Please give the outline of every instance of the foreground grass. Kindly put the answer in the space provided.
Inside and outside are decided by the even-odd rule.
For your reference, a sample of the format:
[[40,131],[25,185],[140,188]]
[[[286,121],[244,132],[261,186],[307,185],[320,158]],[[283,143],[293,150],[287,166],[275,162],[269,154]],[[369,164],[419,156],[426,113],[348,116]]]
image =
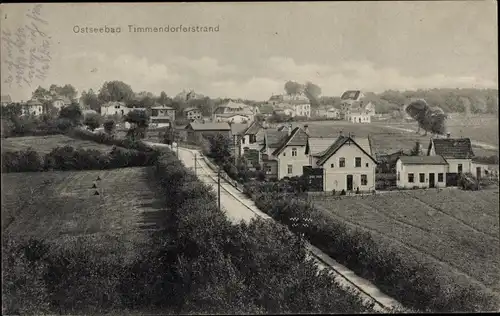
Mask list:
[[101,144],[91,141],[76,139],[63,135],[51,135],[47,136],[36,136],[14,137],[6,138],[2,139],[2,152],[7,151],[18,151],[30,148],[40,153],[50,153],[55,147],[71,146],[77,148],[93,149],[103,151],[109,151],[112,146]]

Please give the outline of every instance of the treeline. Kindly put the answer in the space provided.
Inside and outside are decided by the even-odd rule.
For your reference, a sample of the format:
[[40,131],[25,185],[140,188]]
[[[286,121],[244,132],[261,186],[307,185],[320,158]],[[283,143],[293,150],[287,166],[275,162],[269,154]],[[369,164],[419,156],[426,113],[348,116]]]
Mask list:
[[[263,211],[279,222],[285,224],[293,231],[303,233],[309,241],[331,257],[352,270],[358,275],[373,282],[381,290],[397,300],[405,306],[423,312],[433,312],[496,311],[499,307],[495,297],[484,287],[473,283],[463,276],[444,272],[433,263],[416,256],[408,257],[408,252],[403,252],[394,245],[384,244],[375,241],[368,232],[352,228],[344,223],[333,219],[315,208],[309,203],[293,195],[284,195],[283,186],[278,186],[252,181],[244,184],[246,194],[252,198],[259,209]],[[311,218],[312,222],[307,227],[300,229],[293,225],[293,217],[304,219]]]
[[147,249],[130,261],[121,260],[94,250],[90,240],[78,240],[76,247],[61,248],[49,241],[32,239],[22,240],[7,236],[2,237],[2,260],[4,293],[3,314],[45,313],[72,314],[89,313],[93,314],[118,313],[125,310],[135,312],[159,311],[172,314],[204,313],[215,314],[320,313],[360,313],[370,311],[373,305],[365,305],[360,298],[340,287],[327,271],[318,271],[314,263],[306,259],[303,243],[284,226],[267,221],[255,220],[250,223],[231,224],[223,212],[218,209],[212,189],[198,181],[194,174],[186,169],[173,153],[168,152],[156,163],[155,174],[156,184],[151,185],[161,194],[166,211],[161,224],[162,229],[154,233]]

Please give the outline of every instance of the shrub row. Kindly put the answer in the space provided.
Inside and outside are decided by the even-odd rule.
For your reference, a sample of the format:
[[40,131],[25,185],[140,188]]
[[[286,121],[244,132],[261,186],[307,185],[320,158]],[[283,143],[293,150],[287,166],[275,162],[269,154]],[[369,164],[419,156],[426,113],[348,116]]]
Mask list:
[[129,167],[148,166],[153,165],[157,160],[160,154],[158,151],[145,152],[127,149],[114,146],[109,153],[104,153],[98,150],[78,148],[76,149],[71,146],[56,147],[48,154],[42,155],[31,149],[12,152],[6,152],[2,153],[2,172],[28,172],[58,170],[85,170],[108,169]]
[[154,151],[151,147],[147,145],[143,142],[139,140],[133,140],[129,138],[116,138],[112,135],[104,133],[96,133],[89,131],[81,129],[73,129],[68,132],[68,135],[72,137],[77,138],[84,140],[88,140],[103,144],[116,146],[145,152],[149,152]]
[[303,200],[283,196],[275,192],[265,192],[260,183],[254,182],[245,184],[245,193],[254,200],[258,208],[265,212],[278,221],[289,226],[291,230],[297,232],[297,228],[291,226],[290,217],[312,218],[312,225],[302,231],[311,243],[333,258],[346,266],[362,277],[373,282],[383,291],[408,307],[416,310],[428,312],[478,311],[493,311],[499,308],[497,298],[489,294],[485,288],[457,275],[447,275],[442,271],[437,272],[436,265],[410,253],[387,244],[382,245],[375,241],[369,233],[351,228],[344,223],[335,220],[316,209],[310,204]]

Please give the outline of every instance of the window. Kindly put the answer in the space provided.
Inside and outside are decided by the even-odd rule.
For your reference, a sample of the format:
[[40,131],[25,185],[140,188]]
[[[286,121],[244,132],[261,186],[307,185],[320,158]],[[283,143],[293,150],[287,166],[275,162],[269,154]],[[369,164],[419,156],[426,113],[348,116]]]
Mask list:
[[266,170],[265,168],[266,172],[267,173],[271,173],[272,169],[271,171],[271,166],[270,165],[267,165],[265,166]]
[[438,182],[443,182],[444,181],[443,178],[444,180],[443,173],[438,173]]
[[343,158],[339,158],[339,167],[345,167],[345,158],[341,157]]
[[287,170],[288,174],[292,174],[293,168],[293,166],[292,165],[288,165],[287,168]]
[[297,156],[297,149],[296,148],[292,148],[292,155],[293,157]]
[[420,183],[426,182],[425,181],[425,173],[419,173],[419,179]]
[[369,163],[366,163],[365,166],[368,167],[369,167]]
[[332,168],[334,168],[334,164],[332,162],[331,167]]
[[243,138],[245,137],[241,138],[242,142],[242,144],[245,144],[245,138]]
[[355,167],[361,167],[361,157],[356,157],[355,160]]
[[397,180],[400,181],[400,173],[398,170],[397,175]]
[[286,152],[285,153],[284,151],[283,156],[286,156]]
[[458,173],[462,173],[463,169],[463,168],[462,164],[458,164]]
[[361,176],[361,185],[367,185],[367,175],[363,174]]
[[409,183],[413,183],[414,181],[414,175],[413,173],[409,173],[408,176],[408,181]]

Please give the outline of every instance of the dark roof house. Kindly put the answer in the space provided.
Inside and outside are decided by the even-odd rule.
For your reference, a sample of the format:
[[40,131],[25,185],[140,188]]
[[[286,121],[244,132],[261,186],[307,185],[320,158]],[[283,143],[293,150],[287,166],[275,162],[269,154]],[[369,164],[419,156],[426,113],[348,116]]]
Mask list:
[[348,90],[343,93],[341,97],[341,100],[358,100],[359,96],[361,92],[362,91],[356,90]]
[[272,154],[276,156],[280,154],[287,146],[307,146],[308,136],[306,132],[301,128],[297,127],[293,130],[292,130],[289,136],[282,140],[278,147]]
[[356,146],[365,154],[372,159],[372,160],[376,165],[377,163],[376,159],[361,146],[352,138],[349,136],[339,136],[335,142],[327,149],[319,159],[316,163],[320,166],[322,165],[344,145],[351,145],[351,144]]
[[437,156],[401,156],[398,158],[403,164],[408,165],[446,165],[448,164],[445,159],[441,156],[439,155],[435,155]]
[[474,157],[471,141],[469,138],[444,138],[442,139],[431,139],[428,149],[428,156],[432,155],[439,155],[447,159],[469,159]]

